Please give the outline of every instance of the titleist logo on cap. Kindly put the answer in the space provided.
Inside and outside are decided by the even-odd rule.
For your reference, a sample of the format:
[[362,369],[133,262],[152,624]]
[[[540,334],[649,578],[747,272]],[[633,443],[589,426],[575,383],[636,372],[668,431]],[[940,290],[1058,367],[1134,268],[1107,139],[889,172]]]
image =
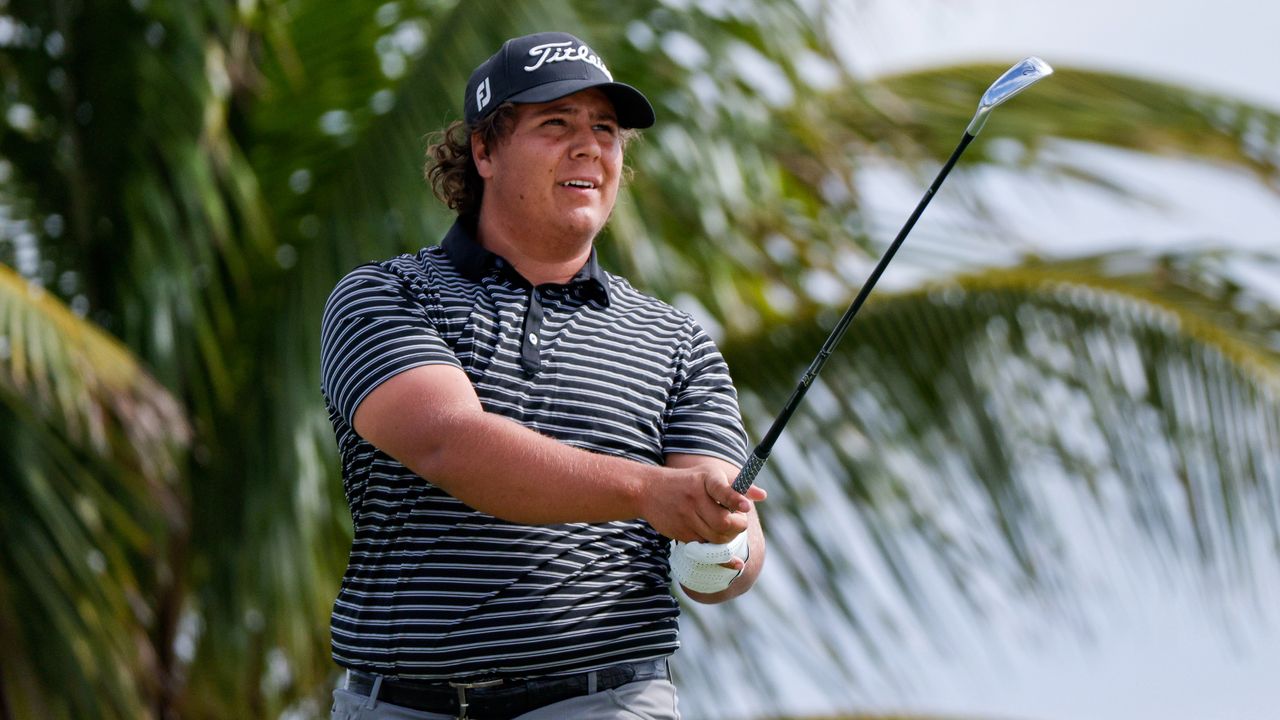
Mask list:
[[564,41],[533,46],[529,51],[529,56],[536,58],[532,65],[526,65],[523,69],[527,72],[534,72],[545,64],[559,62],[576,61],[589,63],[602,71],[609,80],[613,80],[612,76],[601,59],[584,44],[574,48],[572,41]]

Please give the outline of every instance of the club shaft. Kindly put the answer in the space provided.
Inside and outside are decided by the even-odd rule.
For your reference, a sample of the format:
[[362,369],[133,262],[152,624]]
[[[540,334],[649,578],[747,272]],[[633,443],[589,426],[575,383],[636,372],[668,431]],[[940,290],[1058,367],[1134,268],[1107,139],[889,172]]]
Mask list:
[[788,400],[734,481],[733,488],[739,492],[745,492],[753,482],[767,459],[785,427],[799,406],[803,398],[890,262],[949,173],[975,136],[967,131],[891,244],[885,252],[853,301],[829,335]]

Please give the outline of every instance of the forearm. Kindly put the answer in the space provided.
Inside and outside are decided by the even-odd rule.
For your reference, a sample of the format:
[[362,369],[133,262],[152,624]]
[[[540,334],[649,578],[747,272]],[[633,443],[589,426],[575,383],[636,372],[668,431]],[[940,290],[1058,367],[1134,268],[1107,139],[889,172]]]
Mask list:
[[658,480],[659,468],[568,446],[500,416],[480,411],[454,412],[451,417],[436,418],[433,441],[420,443],[397,459],[419,475],[474,508],[509,521],[530,524],[624,520],[642,516],[645,486]]
[[729,541],[746,527],[745,520],[735,513],[749,510],[749,499],[731,489],[732,476],[723,469],[703,467],[678,468],[654,466],[578,449],[541,435],[506,418],[485,411],[463,371],[451,366],[431,365],[407,370],[383,382],[359,404],[353,422],[356,431],[380,450],[471,507],[509,521],[531,524],[645,519],[662,535],[679,540]]

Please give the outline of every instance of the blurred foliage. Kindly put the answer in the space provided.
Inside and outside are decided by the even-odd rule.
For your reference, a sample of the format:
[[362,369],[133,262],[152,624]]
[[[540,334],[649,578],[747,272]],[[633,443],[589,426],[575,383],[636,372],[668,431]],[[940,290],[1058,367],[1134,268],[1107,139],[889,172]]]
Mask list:
[[[351,536],[331,434],[318,391],[318,313],[334,281],[355,264],[435,243],[451,220],[420,179],[427,134],[455,118],[468,72],[508,36],[556,27],[581,35],[656,103],[660,123],[629,151],[634,174],[599,245],[605,266],[703,318],[722,339],[754,438],[762,433],[882,246],[862,207],[857,173],[873,162],[931,174],[954,146],[982,91],[1005,68],[968,65],[862,80],[837,63],[827,4],[777,0],[738,3],[252,0],[9,0],[0,11],[0,490],[0,639],[12,652],[0,666],[0,717],[196,718],[322,716],[335,675],[324,629]],[[1276,309],[1230,271],[1234,262],[1274,268],[1278,258],[1219,251],[1024,259],[992,266],[985,249],[1004,241],[997,232],[950,240],[951,268],[911,291],[877,291],[795,419],[761,479],[773,492],[764,518],[774,551],[757,591],[726,607],[688,607],[677,668],[690,717],[783,716],[800,692],[839,708],[857,707],[867,679],[903,670],[895,645],[907,625],[924,625],[946,638],[938,587],[980,619],[995,587],[1069,613],[1073,600],[1059,503],[1066,492],[1113,526],[1139,531],[1141,557],[1245,581],[1254,535],[1278,539],[1279,368]],[[1134,191],[1062,147],[1095,146],[1239,169],[1276,190],[1280,115],[1236,101],[1134,78],[1059,68],[1056,76],[996,113],[947,186],[979,222],[992,216],[987,202],[965,190],[964,174],[989,169],[1054,178],[1125,196]],[[731,699],[718,692],[724,667],[737,667],[747,683]]]

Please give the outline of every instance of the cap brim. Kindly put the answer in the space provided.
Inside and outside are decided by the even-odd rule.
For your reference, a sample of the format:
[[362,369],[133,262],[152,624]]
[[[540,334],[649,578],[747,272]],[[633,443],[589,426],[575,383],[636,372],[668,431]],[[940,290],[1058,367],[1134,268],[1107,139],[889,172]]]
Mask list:
[[548,102],[587,89],[596,88],[604,92],[613,104],[620,127],[641,129],[651,127],[656,121],[654,109],[644,95],[637,89],[624,83],[608,82],[603,83],[580,79],[568,79],[549,82],[510,96],[507,100],[518,103],[535,103]]

